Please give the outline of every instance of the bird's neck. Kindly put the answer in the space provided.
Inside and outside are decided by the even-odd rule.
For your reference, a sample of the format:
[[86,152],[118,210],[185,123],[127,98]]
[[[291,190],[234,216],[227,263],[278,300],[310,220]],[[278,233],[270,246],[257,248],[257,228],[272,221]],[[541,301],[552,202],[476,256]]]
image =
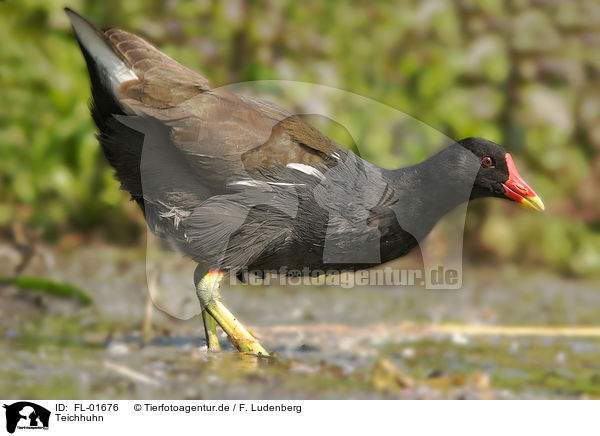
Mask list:
[[442,217],[461,204],[469,200],[473,186],[474,181],[480,166],[478,160],[474,155],[459,144],[454,144],[426,160],[413,166],[387,172],[390,185],[394,187],[399,199],[394,208],[400,226],[419,240],[425,237]]

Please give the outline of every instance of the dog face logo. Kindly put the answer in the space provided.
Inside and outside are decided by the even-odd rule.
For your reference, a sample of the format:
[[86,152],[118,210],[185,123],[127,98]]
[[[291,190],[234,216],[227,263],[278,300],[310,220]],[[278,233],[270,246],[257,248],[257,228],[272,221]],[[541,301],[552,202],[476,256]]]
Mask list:
[[6,409],[6,428],[9,433],[14,433],[16,429],[48,429],[50,416],[51,412],[43,407],[31,402],[22,401],[7,405],[2,406]]

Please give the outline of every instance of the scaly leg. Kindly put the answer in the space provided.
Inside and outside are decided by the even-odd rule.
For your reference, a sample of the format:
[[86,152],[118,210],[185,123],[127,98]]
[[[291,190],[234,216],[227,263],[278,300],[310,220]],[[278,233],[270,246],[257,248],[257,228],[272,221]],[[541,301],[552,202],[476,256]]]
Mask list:
[[216,327],[216,322],[215,320],[206,309],[202,309],[202,314],[207,346],[209,351],[214,352],[220,351],[220,346],[217,334]]
[[200,301],[206,334],[208,349],[214,351],[219,349],[218,339],[216,333],[216,326],[215,321],[220,325],[227,334],[233,345],[241,352],[265,356],[269,356],[269,354],[254,337],[235,317],[220,300],[218,288],[224,274],[214,270],[209,270],[205,265],[198,265],[194,274],[197,295]]
[[220,346],[217,333],[215,320],[208,311],[204,302],[213,298],[219,298],[219,293],[218,289],[220,280],[217,274],[209,275],[208,268],[199,264],[194,273],[194,279],[197,295],[199,299],[202,311],[202,315],[205,332],[206,341],[208,350],[214,352],[220,351]]

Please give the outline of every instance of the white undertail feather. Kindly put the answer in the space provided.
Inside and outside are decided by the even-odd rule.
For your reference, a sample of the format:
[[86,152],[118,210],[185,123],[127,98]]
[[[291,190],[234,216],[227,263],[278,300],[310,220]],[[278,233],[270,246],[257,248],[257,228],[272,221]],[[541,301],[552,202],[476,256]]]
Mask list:
[[135,73],[115,52],[110,46],[103,35],[91,24],[77,14],[69,10],[66,10],[77,38],[97,64],[102,82],[111,91],[118,101],[119,100],[117,92],[123,82],[131,80],[137,80],[138,76]]

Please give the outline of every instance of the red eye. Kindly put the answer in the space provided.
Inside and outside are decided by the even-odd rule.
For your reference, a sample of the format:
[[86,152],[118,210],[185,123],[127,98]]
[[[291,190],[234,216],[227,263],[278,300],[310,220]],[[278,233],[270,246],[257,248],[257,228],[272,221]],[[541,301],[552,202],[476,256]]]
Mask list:
[[491,157],[487,156],[483,158],[482,163],[485,167],[491,167],[493,165],[493,161]]

